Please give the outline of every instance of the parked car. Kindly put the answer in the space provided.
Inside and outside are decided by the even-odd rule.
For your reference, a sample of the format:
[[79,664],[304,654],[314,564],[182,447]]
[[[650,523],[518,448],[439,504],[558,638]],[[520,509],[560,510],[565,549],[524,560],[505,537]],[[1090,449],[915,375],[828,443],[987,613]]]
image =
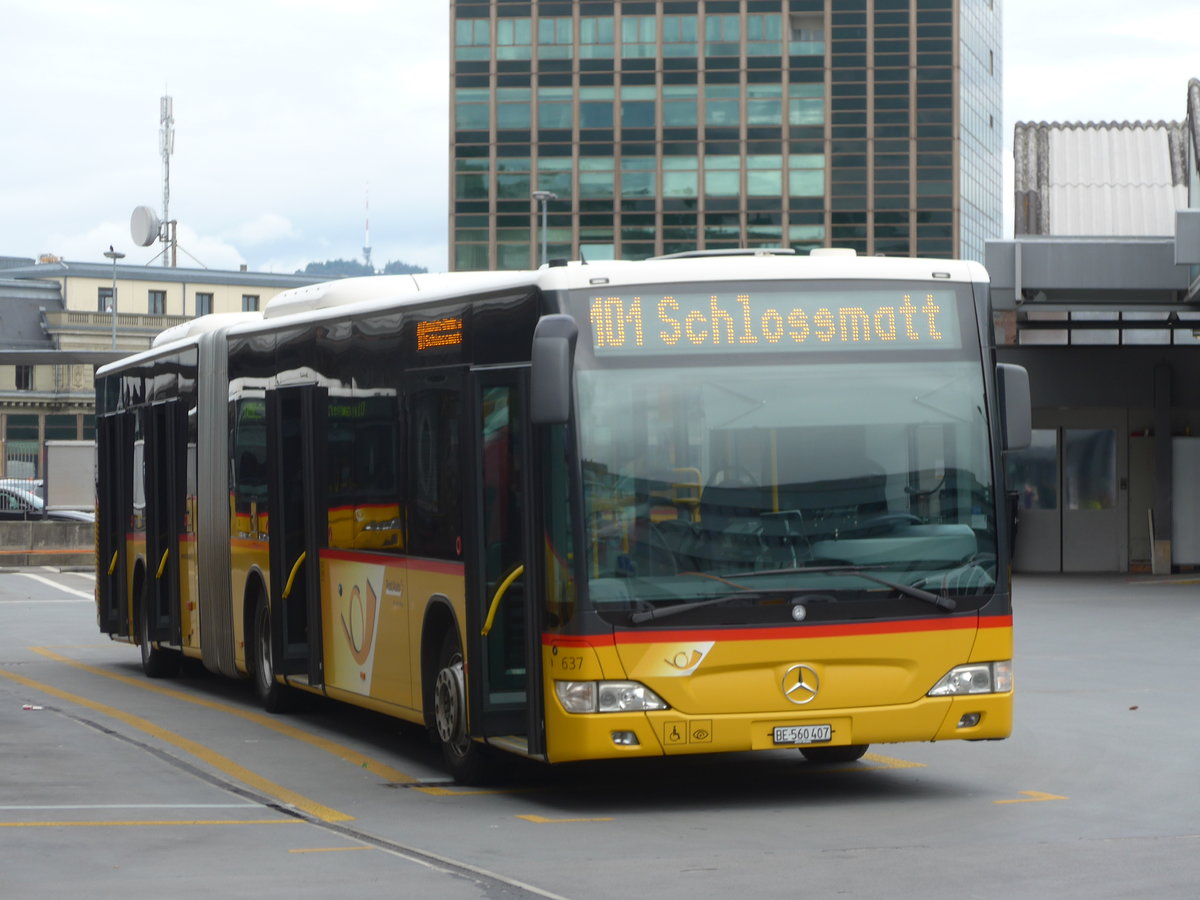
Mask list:
[[0,482],[0,521],[18,521],[46,519],[54,521],[75,521],[90,522],[94,521],[94,513],[88,511],[67,509],[45,509],[45,501],[33,491],[19,487],[10,486],[11,480]]
[[4,478],[0,480],[0,488],[15,488],[36,494],[39,497],[44,499],[45,493],[44,483],[43,479]]

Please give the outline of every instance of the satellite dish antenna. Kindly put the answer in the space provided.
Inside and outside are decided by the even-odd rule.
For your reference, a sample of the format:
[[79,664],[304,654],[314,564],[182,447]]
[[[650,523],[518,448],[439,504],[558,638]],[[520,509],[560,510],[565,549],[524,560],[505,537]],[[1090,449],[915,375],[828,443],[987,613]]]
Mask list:
[[159,239],[161,230],[162,224],[154,210],[147,206],[138,206],[133,211],[130,224],[132,240],[139,246],[147,247]]

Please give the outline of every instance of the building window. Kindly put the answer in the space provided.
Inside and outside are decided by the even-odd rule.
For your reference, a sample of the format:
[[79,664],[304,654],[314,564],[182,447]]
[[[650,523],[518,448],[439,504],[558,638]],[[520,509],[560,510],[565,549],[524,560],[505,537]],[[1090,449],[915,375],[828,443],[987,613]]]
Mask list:
[[735,14],[721,14],[717,15],[707,15],[705,19],[705,56],[740,56],[740,39],[741,21],[739,16]]
[[211,314],[213,310],[213,294],[198,292],[195,299],[195,316],[202,316]]
[[621,24],[622,38],[622,58],[654,58],[656,54],[656,21],[654,16],[623,16]]
[[259,295],[242,295],[242,311],[259,311]]
[[614,55],[614,21],[612,17],[582,17],[580,21],[580,57],[586,59],[612,59]]
[[18,391],[29,391],[33,389],[33,365],[17,365],[15,368],[15,386]]
[[782,26],[782,20],[780,14],[752,14],[747,17],[746,31],[747,41],[747,56],[781,56]]
[[456,50],[455,54],[457,60],[485,60],[489,58],[490,50],[490,22],[486,19],[470,19],[456,21]]
[[738,127],[740,122],[740,85],[709,84],[705,86],[706,109],[705,114],[705,122],[707,126],[724,127]]
[[824,55],[824,19],[822,14],[816,14],[792,14],[790,23],[789,55]]
[[503,18],[496,21],[496,59],[501,60],[527,60],[531,58],[532,40],[532,20],[527,18]]
[[538,128],[543,129],[570,129],[573,124],[573,96],[571,87],[551,87],[538,87],[537,97],[538,115]]
[[697,17],[693,15],[663,15],[663,57],[695,57],[697,53]]
[[98,304],[97,308],[98,312],[105,313],[111,312],[112,307],[113,287],[100,287],[98,290]]
[[568,59],[572,57],[573,21],[569,16],[559,18],[538,18],[538,59]]
[[529,129],[531,125],[531,90],[525,86],[520,88],[498,88],[496,92],[496,125],[497,129],[522,130]]
[[151,315],[165,315],[166,307],[166,290],[149,290],[148,313]]
[[543,157],[539,158],[538,162],[537,185],[539,190],[545,190],[556,194],[559,200],[569,200],[573,194],[572,185],[573,162],[570,156],[558,157]]
[[76,415],[70,414],[49,414],[45,417],[44,428],[44,440],[76,440],[78,435],[78,419]]
[[621,128],[654,128],[656,117],[656,88],[652,86],[629,86],[620,88],[621,106]]
[[582,87],[579,92],[580,99],[579,110],[579,123],[580,129],[611,129],[613,125],[613,109],[614,89],[610,87]]
[[697,120],[698,98],[696,85],[663,85],[663,127],[678,127],[695,128],[698,124]]

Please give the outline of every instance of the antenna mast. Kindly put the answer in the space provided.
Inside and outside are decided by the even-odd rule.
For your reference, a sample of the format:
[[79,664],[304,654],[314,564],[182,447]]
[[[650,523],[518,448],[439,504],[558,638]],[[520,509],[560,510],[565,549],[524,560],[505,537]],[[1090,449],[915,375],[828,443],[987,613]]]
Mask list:
[[[168,94],[160,99],[160,150],[163,162],[163,208],[162,219],[164,230],[161,239],[164,243],[170,243],[171,251],[169,257],[164,251],[163,258],[163,265],[172,267],[176,265],[174,225],[169,217],[170,177],[170,158],[174,149],[174,133],[173,100]],[[169,236],[166,229],[171,229]]]
[[365,192],[365,223],[363,252],[366,266],[374,272],[371,261],[371,250],[369,234],[369,185]]

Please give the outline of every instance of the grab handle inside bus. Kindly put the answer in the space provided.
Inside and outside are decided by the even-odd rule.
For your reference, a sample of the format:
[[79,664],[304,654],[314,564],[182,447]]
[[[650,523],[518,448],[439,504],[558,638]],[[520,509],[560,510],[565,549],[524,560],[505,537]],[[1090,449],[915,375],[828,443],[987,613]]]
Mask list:
[[514,568],[502,582],[497,589],[489,607],[488,614],[481,630],[481,636],[487,637],[493,625],[495,616],[498,610],[501,601],[507,590],[515,580],[524,574],[524,565],[520,564]]
[[534,331],[531,355],[531,393],[530,408],[531,420],[536,424],[566,424],[570,415],[572,388],[571,374],[578,328],[573,317],[563,314],[551,314],[541,317]]
[[164,551],[155,576],[156,580],[161,578],[165,570],[169,554],[169,548]]
[[305,561],[307,553],[304,550],[297,559],[292,568],[282,593],[282,599],[287,599],[289,596],[293,587],[295,579],[301,566]]

